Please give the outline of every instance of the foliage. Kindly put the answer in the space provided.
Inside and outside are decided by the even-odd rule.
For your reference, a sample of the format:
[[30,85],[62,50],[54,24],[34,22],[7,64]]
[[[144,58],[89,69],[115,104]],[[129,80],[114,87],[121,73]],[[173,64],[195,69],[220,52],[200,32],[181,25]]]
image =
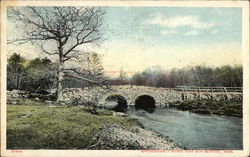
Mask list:
[[223,101],[214,101],[200,100],[196,100],[194,101],[188,101],[172,103],[171,102],[170,107],[175,107],[178,109],[185,110],[183,111],[188,111],[196,113],[207,114],[213,114],[224,115],[233,116],[242,117],[242,101],[237,100]]
[[242,86],[243,78],[243,69],[241,65],[229,66],[231,65],[227,65],[215,68],[214,68],[206,66],[201,66],[189,67],[178,69],[172,69],[171,71],[159,70],[160,69],[153,70],[149,68],[140,73],[138,73],[134,74],[131,80],[132,84],[137,85],[142,85],[158,87],[173,87],[185,85],[188,86],[213,86],[236,87],[240,87]]
[[7,102],[7,149],[83,149],[90,145],[94,143],[92,136],[95,132],[101,129],[102,125],[107,124],[118,124],[124,127],[129,128],[132,126],[138,125],[136,121],[130,120],[123,117],[114,116],[110,115],[105,111],[100,111],[98,115],[94,115],[87,112],[82,108],[74,106],[60,106],[50,107],[45,105],[41,102],[23,99],[19,99],[19,105],[10,105],[10,102]]
[[[7,72],[7,89],[10,90],[16,89],[34,92],[46,90],[56,87],[57,77],[57,64],[52,62],[51,60],[46,57],[44,58],[36,58],[32,60],[26,59],[19,54],[15,53],[8,58]],[[99,81],[105,81],[104,73],[102,64],[101,59],[97,53],[90,53],[85,56],[89,59],[84,62],[88,65],[87,67],[77,68],[77,72],[85,78],[92,80]],[[71,77],[65,77],[63,81],[63,87],[67,88],[68,87],[88,87],[92,85],[89,81],[84,80]],[[67,72],[66,74],[72,74],[75,72]]]
[[[98,82],[105,82],[106,79],[104,75],[104,69],[102,64],[101,57],[98,53],[92,52],[85,54],[84,58],[78,61],[78,67],[71,67],[66,73],[65,71],[66,76],[69,75],[74,75],[74,73],[77,73],[78,75],[90,80]],[[86,81],[86,80],[73,77],[65,77],[63,84],[63,87],[70,88],[88,87],[92,87],[94,86],[93,82]],[[85,64],[80,64],[83,63]]]
[[8,60],[7,71],[7,89],[10,90],[14,89],[30,91],[31,92],[36,92],[39,90],[45,90],[49,89],[54,85],[56,72],[54,69],[55,65],[50,60],[46,58],[40,59],[41,58],[36,58],[32,60],[28,60],[22,57],[19,54],[15,53],[14,54],[10,56]]
[[120,69],[119,78],[121,80],[126,80],[127,78],[126,72],[123,70],[123,68]]
[[130,85],[131,83],[129,79],[123,80],[125,79],[115,78],[108,78],[110,79],[106,79],[108,84],[108,85],[112,86],[113,85]]
[[53,85],[53,87],[55,87],[56,73],[55,69],[56,65],[51,62],[52,61],[46,58],[40,59],[41,58],[37,58],[33,60],[31,60],[29,65],[26,69],[27,73],[26,86],[23,88],[26,90],[31,91],[36,93],[39,90],[44,90],[51,89]]
[[242,66],[238,65],[234,66],[234,67],[226,65],[215,69],[215,75],[216,75],[218,80],[222,86],[234,87],[235,86],[242,86],[243,81],[242,83],[243,71]]
[[100,57],[97,53],[93,52],[92,54],[91,52],[88,56],[88,60],[89,60],[88,64],[89,68],[89,74],[90,72],[92,77],[93,75],[96,79],[100,79],[103,78],[104,72],[103,73],[104,67],[103,69],[102,63]]
[[15,53],[8,59],[7,72],[8,70],[7,77],[7,89],[21,89],[23,85],[23,83],[25,79],[26,73],[24,65],[25,61],[25,59],[18,54],[16,53]]

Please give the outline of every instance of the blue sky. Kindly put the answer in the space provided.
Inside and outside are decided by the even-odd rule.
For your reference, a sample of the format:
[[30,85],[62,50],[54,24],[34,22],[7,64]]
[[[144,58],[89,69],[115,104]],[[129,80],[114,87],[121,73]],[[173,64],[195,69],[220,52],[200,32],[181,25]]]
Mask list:
[[[242,25],[241,8],[206,8],[162,7],[111,7],[106,9],[105,24],[109,25],[110,32],[109,36],[111,40],[121,40],[129,42],[137,42],[145,44],[169,44],[176,45],[205,44],[212,44],[220,42],[236,42],[241,43],[241,31]],[[177,22],[178,18],[181,20],[189,19],[194,21],[190,21],[185,26],[185,22],[175,25],[170,23]],[[162,24],[161,26],[160,22],[153,24],[153,20],[161,16]],[[200,24],[200,26],[196,26],[194,25]],[[206,24],[211,25],[206,27]]]
[[[91,50],[101,54],[105,71],[115,71],[119,72],[122,67],[124,71],[137,72],[153,66],[160,66],[165,69],[180,68],[188,66],[205,65],[216,67],[228,64],[241,64],[242,60],[241,56],[242,36],[242,9],[235,7],[209,7],[211,8],[203,7],[102,7],[106,12],[103,23],[103,33],[105,40],[100,47],[95,47],[87,46]],[[36,58],[39,50],[32,47],[32,45],[26,45],[22,47],[20,46],[8,46],[9,51],[14,52],[18,49],[24,56]],[[13,24],[8,23],[8,37],[14,36],[20,32]],[[84,45],[82,49],[87,48]]]
[[106,13],[103,24],[108,26],[109,31],[105,34],[107,38],[103,45],[106,48],[104,54],[104,63],[107,70],[119,70],[121,67],[128,71],[140,71],[148,67],[158,65],[166,69],[203,64],[211,66],[219,66],[227,64],[241,64],[242,26],[242,19],[241,8],[207,8],[175,7],[105,7]]

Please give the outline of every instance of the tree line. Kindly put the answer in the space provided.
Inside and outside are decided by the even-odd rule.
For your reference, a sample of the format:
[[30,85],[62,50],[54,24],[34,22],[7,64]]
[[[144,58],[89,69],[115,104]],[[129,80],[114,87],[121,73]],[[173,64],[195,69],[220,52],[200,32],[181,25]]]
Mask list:
[[[153,68],[149,68],[135,74],[130,78],[124,77],[124,76],[113,79],[105,77],[103,68],[100,57],[95,53],[89,53],[91,54],[85,55],[87,59],[85,64],[87,67],[81,69],[86,75],[83,77],[93,80],[105,80],[107,85],[135,85],[172,88],[178,86],[203,86],[216,87],[220,86],[227,87],[242,87],[243,79],[243,69],[241,65],[226,65],[219,67],[213,67],[197,65],[193,67],[177,68],[168,71],[160,68],[157,69]],[[16,53],[15,53],[8,58],[7,71],[7,89],[11,90],[15,89],[33,92],[38,92],[51,89],[56,88],[57,84],[57,68],[58,64],[53,62],[47,58],[37,58],[29,60]],[[73,88],[92,87],[93,84],[85,80],[72,77],[65,77],[62,84],[63,88]]]
[[23,90],[32,92],[36,92],[42,90],[49,89],[55,86],[56,74],[56,64],[52,63],[52,61],[46,57],[41,59],[40,58],[36,58],[32,60],[28,60],[20,55],[20,54],[15,53],[8,58],[7,71],[7,89],[10,90],[16,89],[19,90]]
[[161,70],[153,70],[149,68],[139,73],[134,74],[130,81],[135,85],[140,85],[158,87],[167,87],[186,86],[190,86],[213,87],[242,87],[243,81],[243,70],[242,65],[224,65],[219,67],[215,67],[215,68],[203,65],[196,65],[198,66],[181,68],[178,69],[176,68],[169,71]]
[[[52,61],[46,57],[44,58],[37,58],[29,60],[19,54],[15,53],[8,58],[7,63],[7,89],[10,90],[16,89],[17,90],[22,90],[37,93],[55,88],[57,88],[58,63]],[[77,71],[73,68],[69,68],[71,69],[65,74],[71,75],[75,75],[73,74],[78,71],[84,73],[83,77],[84,79],[72,77],[65,77],[62,81],[62,88],[85,87],[94,86],[89,80],[97,80],[95,81],[105,80],[103,72],[103,69],[99,55],[93,52],[91,53],[85,54],[86,59],[84,65],[86,67],[82,66],[78,68],[77,67]],[[72,72],[70,71],[75,70]],[[77,75],[80,76],[82,75]]]

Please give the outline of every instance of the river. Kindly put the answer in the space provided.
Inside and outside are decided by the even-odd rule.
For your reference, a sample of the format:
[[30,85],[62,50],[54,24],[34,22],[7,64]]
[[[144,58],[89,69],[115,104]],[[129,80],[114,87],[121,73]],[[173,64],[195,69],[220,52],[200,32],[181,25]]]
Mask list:
[[166,108],[156,108],[154,112],[150,113],[142,110],[129,109],[127,112],[128,116],[134,118],[138,119],[145,127],[153,130],[159,133],[169,137],[180,146],[185,147],[188,149],[198,149],[221,150],[243,150],[242,136],[243,138],[242,125],[243,127],[242,118],[225,116],[213,115],[206,115],[191,113],[174,109]]

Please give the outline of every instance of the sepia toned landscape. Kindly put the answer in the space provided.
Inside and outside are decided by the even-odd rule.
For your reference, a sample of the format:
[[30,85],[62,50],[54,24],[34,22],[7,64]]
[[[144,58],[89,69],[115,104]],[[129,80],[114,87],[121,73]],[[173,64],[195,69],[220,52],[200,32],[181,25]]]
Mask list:
[[243,150],[243,77],[242,44],[242,8],[236,7],[141,7],[122,6],[118,7],[108,6],[96,7],[86,6],[17,6],[7,8],[7,119],[6,145],[7,149],[38,150],[43,149],[78,150]]

